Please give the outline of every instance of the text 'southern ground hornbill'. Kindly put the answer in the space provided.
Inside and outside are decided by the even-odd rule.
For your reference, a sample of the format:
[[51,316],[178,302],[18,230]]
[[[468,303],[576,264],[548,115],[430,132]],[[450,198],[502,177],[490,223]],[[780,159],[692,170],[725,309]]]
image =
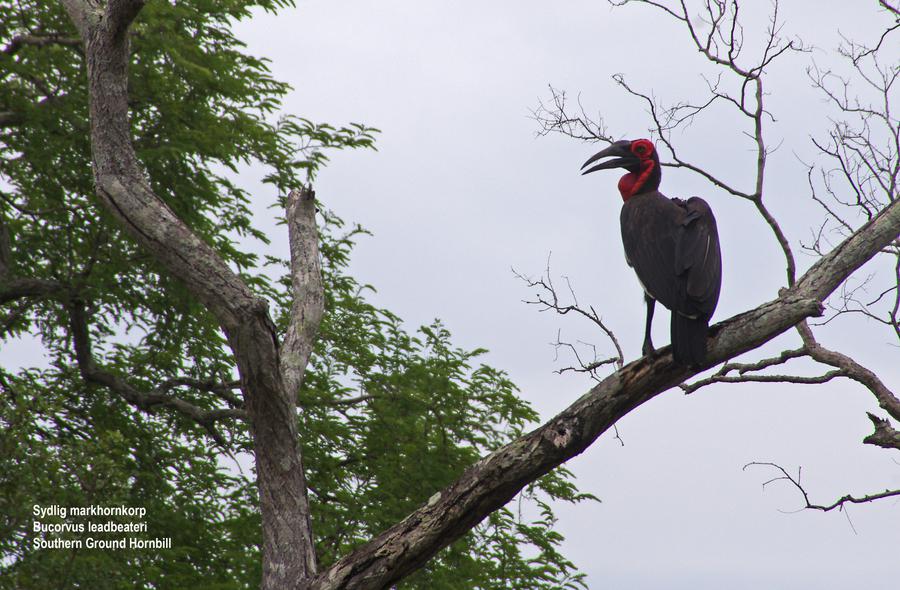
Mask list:
[[619,180],[618,187],[624,202],[621,212],[621,231],[627,263],[634,269],[645,291],[647,314],[643,355],[652,354],[651,327],[655,303],[659,301],[671,311],[671,338],[674,360],[679,364],[696,366],[704,363],[708,325],[717,303],[721,284],[721,256],[715,219],[709,206],[703,199],[695,197],[685,200],[667,198],[657,190],[661,179],[661,166],[653,143],[646,139],[618,141],[593,156],[583,165],[582,169],[602,158],[615,157],[585,170],[583,174],[603,169],[624,168],[629,172]]

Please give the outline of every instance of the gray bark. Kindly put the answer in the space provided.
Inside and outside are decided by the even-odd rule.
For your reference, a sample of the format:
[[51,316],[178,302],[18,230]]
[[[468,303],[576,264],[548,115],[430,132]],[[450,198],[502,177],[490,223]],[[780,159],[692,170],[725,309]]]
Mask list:
[[[701,370],[674,365],[668,347],[649,358],[640,359],[612,374],[544,425],[478,461],[457,480],[397,524],[317,576],[305,481],[296,430],[295,392],[303,376],[322,311],[314,203],[309,193],[291,193],[287,210],[295,300],[290,331],[281,348],[263,299],[255,295],[210,247],[201,240],[148,188],[130,143],[127,102],[128,26],[144,4],[135,0],[110,0],[104,7],[85,0],[62,0],[83,38],[88,69],[94,171],[98,199],[141,246],[184,283],[219,321],[235,357],[254,443],[263,526],[263,589],[312,588],[319,590],[386,588],[405,577],[508,501],[525,486],[582,451],[625,414]],[[896,201],[821,260],[777,299],[711,327],[707,368],[760,346],[808,317],[820,314],[823,300],[854,271],[900,234],[900,204]]]
[[[288,588],[316,572],[306,487],[296,429],[296,409],[294,391],[287,391],[282,375],[278,339],[264,299],[254,294],[210,246],[197,237],[150,188],[145,180],[131,143],[127,99],[127,71],[129,56],[127,28],[144,4],[133,0],[111,0],[103,9],[82,0],[63,0],[84,41],[88,75],[94,177],[98,199],[138,243],[184,284],[216,317],[225,334],[237,365],[254,447],[263,529],[263,589]],[[315,330],[306,328],[302,334],[313,338]]]

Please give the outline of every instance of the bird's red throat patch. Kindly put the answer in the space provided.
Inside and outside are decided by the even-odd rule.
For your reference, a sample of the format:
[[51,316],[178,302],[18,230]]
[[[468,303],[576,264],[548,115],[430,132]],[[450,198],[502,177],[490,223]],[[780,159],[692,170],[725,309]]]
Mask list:
[[636,194],[643,186],[655,168],[655,161],[649,158],[641,161],[641,170],[639,173],[631,172],[621,177],[618,183],[618,188],[622,197],[623,201],[626,201]]

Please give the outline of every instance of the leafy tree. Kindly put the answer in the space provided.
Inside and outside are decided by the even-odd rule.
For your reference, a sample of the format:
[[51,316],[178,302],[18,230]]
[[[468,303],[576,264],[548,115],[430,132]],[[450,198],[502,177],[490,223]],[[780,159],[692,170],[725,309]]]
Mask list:
[[[370,147],[374,131],[361,125],[337,129],[294,118],[271,121],[285,88],[269,78],[263,62],[243,56],[227,25],[254,6],[274,11],[285,4],[61,0],[63,6],[5,2],[0,113],[4,153],[0,268],[3,337],[37,334],[47,352],[48,366],[3,371],[3,574],[18,587],[64,585],[181,587],[249,586],[326,589],[408,587],[575,587],[581,580],[559,551],[548,499],[584,500],[557,466],[582,451],[626,413],[702,371],[758,347],[823,311],[823,303],[847,278],[878,253],[896,249],[900,212],[892,182],[889,199],[858,226],[846,225],[843,240],[798,277],[793,271],[777,298],[711,327],[705,367],[677,366],[666,351],[620,366],[562,412],[531,432],[522,432],[533,416],[502,372],[476,364],[478,352],[455,349],[440,322],[407,334],[397,317],[365,302],[366,288],[345,275],[346,261],[358,228],[346,232],[334,214],[316,210],[313,192],[300,181],[313,179],[327,148]],[[29,546],[30,504],[41,502],[72,506],[122,504],[147,507],[150,531],[173,539],[172,549],[141,552],[36,551]],[[266,240],[251,224],[247,195],[230,179],[240,163],[265,165],[288,231],[291,258],[255,257],[246,243]],[[685,11],[666,11],[686,24],[708,59],[728,65],[714,39],[742,29],[728,17],[716,19],[706,47]],[[236,476],[223,468],[229,454],[253,450],[253,475]],[[897,448],[897,432],[879,417],[874,444]],[[772,52],[757,69],[733,69],[762,95],[761,78]],[[804,337],[804,354],[837,363],[844,360]],[[852,366],[844,372],[879,394],[881,385]],[[534,504],[522,511],[503,508],[519,494]],[[707,5],[713,13],[727,7],[738,18],[734,2]],[[764,115],[761,104],[747,115],[757,121]],[[760,190],[744,197],[762,203]],[[718,376],[741,367],[727,363]]]
[[[164,266],[129,236],[97,201],[92,173],[86,52],[63,5],[42,0],[0,1],[0,151],[0,334],[6,347],[33,336],[44,346],[45,362],[17,368],[8,356],[0,375],[0,515],[0,578],[7,587],[176,588],[239,588],[259,586],[261,527],[254,473],[241,471],[253,448],[234,359],[215,316]],[[454,479],[477,458],[516,437],[537,417],[502,371],[477,363],[482,351],[453,348],[448,330],[438,322],[409,334],[397,315],[366,302],[368,288],[345,273],[354,241],[363,232],[322,209],[320,248],[326,313],[298,396],[300,439],[310,491],[318,562],[325,567],[395,522]],[[290,260],[254,254],[269,241],[252,223],[251,197],[236,179],[242,165],[264,166],[272,195],[282,195],[314,177],[330,149],[372,147],[376,130],[357,124],[338,128],[278,113],[288,86],[272,78],[264,61],[248,55],[230,28],[254,9],[275,11],[291,1],[216,2],[149,2],[129,33],[128,105],[135,152],[151,190],[259,296],[269,302],[280,338],[289,330],[292,299]],[[562,469],[531,485],[522,495],[530,511],[503,510],[452,545],[402,586],[411,588],[579,587],[581,576],[561,553],[549,500],[585,500]],[[138,550],[36,549],[34,538],[80,538],[78,533],[35,533],[33,523],[84,522],[79,519],[37,518],[32,506],[138,506],[146,509],[147,537],[172,538],[172,548]]]

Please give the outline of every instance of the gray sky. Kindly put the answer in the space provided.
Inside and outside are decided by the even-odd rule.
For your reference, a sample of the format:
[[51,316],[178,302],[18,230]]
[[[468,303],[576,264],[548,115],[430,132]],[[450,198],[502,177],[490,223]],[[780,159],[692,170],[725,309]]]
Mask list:
[[[562,137],[537,138],[529,113],[551,84],[581,98],[588,112],[602,111],[613,136],[646,137],[649,123],[643,106],[616,87],[609,76],[622,71],[630,83],[669,102],[703,96],[706,64],[686,43],[685,33],[657,12],[638,6],[613,11],[604,1],[532,2],[309,0],[277,16],[262,15],[238,29],[253,53],[271,58],[275,76],[295,86],[285,110],[314,120],[341,123],[356,121],[382,128],[377,151],[336,154],[316,185],[321,201],[349,221],[358,221],[376,234],[358,246],[351,269],[357,278],[379,288],[374,301],[401,315],[411,328],[439,317],[448,325],[458,346],[490,348],[486,361],[506,370],[545,419],[572,402],[591,385],[584,377],[558,376],[551,342],[561,327],[564,337],[588,339],[606,346],[601,337],[572,319],[543,314],[520,302],[531,294],[509,269],[539,276],[551,251],[553,272],[570,277],[582,302],[594,306],[620,338],[628,361],[639,356],[644,316],[640,287],[622,258],[615,171],[579,177],[579,165],[599,148]],[[843,513],[792,512],[802,499],[785,485],[760,486],[772,473],[740,470],[748,461],[775,461],[794,469],[799,465],[813,500],[827,503],[848,492],[862,494],[900,486],[898,458],[859,442],[872,428],[864,413],[879,410],[871,394],[851,382],[837,381],[825,386],[736,385],[712,387],[687,397],[673,391],[659,397],[619,422],[624,448],[608,434],[569,464],[582,490],[596,494],[604,503],[556,507],[567,553],[587,575],[592,588],[900,588],[900,504],[894,500],[848,509],[855,533]],[[822,49],[785,59],[771,72],[769,105],[779,122],[766,126],[770,145],[784,142],[769,164],[766,199],[791,240],[802,268],[813,262],[797,246],[824,217],[807,196],[805,172],[796,157],[813,158],[808,135],[825,133],[827,111],[804,75],[810,60],[831,65],[839,32],[862,41],[888,23],[871,2],[784,2],[784,31]],[[784,279],[783,261],[774,239],[750,205],[716,191],[698,178],[665,169],[662,190],[671,196],[703,195],[716,211],[723,247],[725,281],[715,321],[774,298]],[[749,190],[754,154],[742,133],[747,124],[724,110],[676,137],[690,157]],[[824,344],[842,348],[878,371],[896,392],[900,387],[896,339],[873,325],[842,319],[817,332]],[[748,39],[765,20],[749,11],[769,7],[769,2],[746,2]],[[658,310],[654,342],[667,344],[668,311]],[[773,353],[796,344],[790,334],[763,349]],[[281,230],[273,228],[274,249],[287,250]]]

